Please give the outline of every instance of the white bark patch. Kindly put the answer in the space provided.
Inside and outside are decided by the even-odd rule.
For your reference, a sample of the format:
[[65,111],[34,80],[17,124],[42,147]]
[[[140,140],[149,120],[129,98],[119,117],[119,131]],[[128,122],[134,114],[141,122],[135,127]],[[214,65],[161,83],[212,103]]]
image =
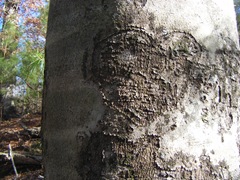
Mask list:
[[[210,158],[212,163],[217,166],[220,161],[224,161],[228,165],[233,177],[239,176],[239,167],[240,163],[239,154],[239,150],[236,143],[238,122],[236,118],[234,118],[234,123],[229,131],[223,130],[224,128],[219,124],[227,118],[225,114],[221,116],[217,116],[216,114],[209,113],[207,117],[201,114],[201,109],[206,109],[206,104],[199,103],[198,95],[195,99],[191,99],[192,102],[196,102],[191,104],[186,101],[183,105],[185,106],[186,111],[185,113],[189,114],[189,119],[183,118],[180,111],[176,111],[172,118],[178,117],[178,124],[175,130],[164,135],[162,145],[168,149],[169,158],[178,152],[182,152],[189,155],[194,156],[197,158],[201,156],[204,151]],[[210,106],[207,107],[210,109]],[[189,121],[189,123],[185,122]]]
[[[182,0],[178,1],[158,0],[148,0],[144,8],[147,12],[155,14],[155,22],[156,26],[164,26],[168,29],[173,30],[180,30],[188,32],[194,35],[198,41],[204,44],[209,50],[214,51],[217,49],[227,48],[231,48],[231,44],[239,47],[238,42],[238,35],[236,25],[236,21],[234,8],[232,0]],[[230,44],[228,43],[233,42]]]

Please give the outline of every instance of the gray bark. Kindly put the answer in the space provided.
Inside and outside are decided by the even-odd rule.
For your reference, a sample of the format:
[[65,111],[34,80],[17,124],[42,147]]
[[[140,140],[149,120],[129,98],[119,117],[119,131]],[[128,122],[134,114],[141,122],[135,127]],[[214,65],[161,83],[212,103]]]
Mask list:
[[50,6],[46,53],[45,85],[44,90],[43,115],[43,140],[45,179],[184,179],[240,179],[239,142],[239,57],[237,33],[233,4],[231,0],[221,3],[217,0],[189,0],[185,1],[149,0],[124,0],[120,1],[108,0],[83,1],[79,0],[62,1],[52,0]]

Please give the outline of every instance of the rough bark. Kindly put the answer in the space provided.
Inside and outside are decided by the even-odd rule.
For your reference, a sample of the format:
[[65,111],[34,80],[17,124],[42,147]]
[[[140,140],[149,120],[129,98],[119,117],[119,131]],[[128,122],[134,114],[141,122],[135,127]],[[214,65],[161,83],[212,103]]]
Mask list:
[[[50,7],[48,33],[46,51],[46,64],[43,111],[43,132],[45,179],[239,179],[239,105],[239,56],[235,20],[223,13],[227,10],[215,0],[209,1],[202,0],[174,1],[123,1],[80,1],[52,1]],[[205,14],[198,13],[195,3],[205,10],[211,18],[207,19],[203,27],[200,22],[205,19]],[[204,27],[208,28],[213,27],[211,34],[204,34],[199,30]],[[230,25],[223,25],[222,22],[228,18]],[[228,5],[233,12],[232,2],[228,1]],[[161,12],[155,11],[155,7],[162,7]],[[195,19],[200,27],[196,30]],[[182,10],[189,19],[181,15]],[[217,23],[214,15],[219,15]],[[167,15],[173,20],[166,20]],[[217,13],[218,9],[223,15]]]

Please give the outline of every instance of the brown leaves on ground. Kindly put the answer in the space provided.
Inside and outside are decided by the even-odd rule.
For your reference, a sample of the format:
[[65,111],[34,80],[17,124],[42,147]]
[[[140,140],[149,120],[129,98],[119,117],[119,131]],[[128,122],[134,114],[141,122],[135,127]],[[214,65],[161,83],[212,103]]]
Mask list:
[[[13,154],[17,154],[22,155],[28,157],[36,157],[37,161],[41,161],[42,154],[41,147],[41,138],[37,135],[33,135],[31,132],[39,131],[41,124],[41,115],[32,115],[28,114],[20,118],[11,119],[7,121],[0,121],[0,153],[5,154],[3,153],[8,153],[9,148],[8,145],[10,144],[12,148]],[[15,162],[19,177],[18,179],[42,179],[42,171],[41,162],[35,164],[31,163],[29,164],[26,160],[20,161],[19,160]],[[10,180],[15,178],[15,176],[11,161],[6,159],[7,158],[0,154],[0,179]]]

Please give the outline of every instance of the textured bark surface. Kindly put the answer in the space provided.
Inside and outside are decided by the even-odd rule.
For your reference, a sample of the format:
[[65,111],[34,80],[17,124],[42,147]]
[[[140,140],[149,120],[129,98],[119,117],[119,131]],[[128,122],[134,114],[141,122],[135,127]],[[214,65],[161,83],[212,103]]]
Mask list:
[[[240,146],[239,127],[239,54],[237,41],[228,29],[220,23],[216,22],[212,37],[193,31],[195,24],[193,23],[188,26],[178,27],[178,23],[169,24],[165,21],[159,22],[167,14],[172,15],[169,11],[153,13],[154,1],[87,1],[52,1],[50,7],[49,22],[46,53],[46,64],[43,118],[44,165],[46,179],[239,179],[239,150]],[[205,4],[206,8],[213,9],[217,1],[212,0],[210,4],[200,0],[196,2]],[[191,0],[186,1],[177,1],[182,9]],[[210,38],[220,44],[210,45],[206,38]],[[165,6],[167,1],[156,1],[157,6]],[[190,19],[194,20],[194,12],[190,12]],[[215,11],[208,11],[210,17],[214,15]]]

